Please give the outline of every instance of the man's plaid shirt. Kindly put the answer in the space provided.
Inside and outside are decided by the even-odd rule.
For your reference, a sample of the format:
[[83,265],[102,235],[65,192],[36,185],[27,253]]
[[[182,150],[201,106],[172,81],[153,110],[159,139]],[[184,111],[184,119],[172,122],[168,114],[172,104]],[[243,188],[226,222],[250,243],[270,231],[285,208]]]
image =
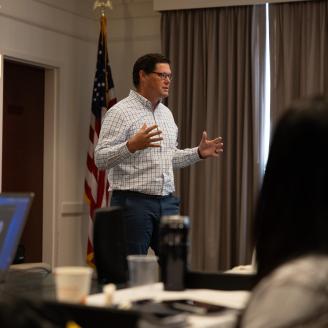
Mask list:
[[[103,169],[109,169],[109,180],[113,190],[127,190],[136,191],[152,195],[166,195],[175,191],[173,169],[188,166],[200,160],[197,149],[197,147],[183,150],[177,149],[177,140],[178,130],[171,112],[166,106],[160,102],[153,112],[151,102],[136,92],[131,90],[129,96],[116,104],[108,110],[103,121],[99,138],[98,143],[95,149],[95,161],[98,168]],[[150,147],[145,149],[130,153],[127,147],[127,141],[140,130],[145,122],[148,127],[157,123],[158,129],[162,131],[161,137],[163,138],[160,148],[154,148]]]

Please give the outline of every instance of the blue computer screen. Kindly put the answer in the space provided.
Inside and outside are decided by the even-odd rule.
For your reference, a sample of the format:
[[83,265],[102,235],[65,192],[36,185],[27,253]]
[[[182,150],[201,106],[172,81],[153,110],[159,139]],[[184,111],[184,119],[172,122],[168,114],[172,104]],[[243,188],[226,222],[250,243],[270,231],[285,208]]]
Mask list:
[[29,210],[31,199],[29,195],[12,196],[8,195],[0,195],[0,270],[5,270],[9,267],[12,262],[15,255],[17,246],[25,223],[25,219]]

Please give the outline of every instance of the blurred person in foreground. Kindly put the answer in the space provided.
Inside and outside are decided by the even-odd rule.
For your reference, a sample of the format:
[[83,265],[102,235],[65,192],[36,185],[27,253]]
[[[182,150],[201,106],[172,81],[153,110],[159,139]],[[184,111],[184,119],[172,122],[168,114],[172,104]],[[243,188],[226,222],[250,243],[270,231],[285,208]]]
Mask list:
[[160,54],[147,54],[137,59],[133,68],[133,83],[136,90],[130,90],[129,96],[117,103],[107,111],[102,125],[98,143],[95,150],[95,161],[98,168],[103,169],[109,169],[109,180],[113,189],[111,201],[111,206],[120,206],[129,208],[125,215],[127,238],[127,254],[147,254],[149,246],[158,254],[159,223],[161,216],[179,214],[179,199],[173,195],[175,191],[173,169],[180,168],[196,163],[202,159],[218,157],[223,150],[222,138],[208,139],[206,131],[204,131],[199,145],[193,148],[181,149],[177,148],[178,129],[170,109],[163,104],[162,100],[168,96],[172,75],[169,59]]
[[282,116],[276,128],[270,149],[268,161],[261,191],[259,196],[254,225],[254,231],[259,281],[252,294],[238,326],[245,328],[265,328],[328,327],[328,101],[320,97],[298,101]]

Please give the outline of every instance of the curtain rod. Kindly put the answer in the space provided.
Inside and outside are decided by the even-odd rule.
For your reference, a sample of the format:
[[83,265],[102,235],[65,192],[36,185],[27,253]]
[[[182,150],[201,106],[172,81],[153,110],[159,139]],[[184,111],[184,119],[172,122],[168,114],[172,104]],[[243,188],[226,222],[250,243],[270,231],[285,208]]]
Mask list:
[[153,5],[154,10],[157,11],[176,10],[201,8],[220,7],[235,6],[260,4],[271,3],[293,2],[306,1],[312,1],[310,0],[178,0],[180,1],[174,0],[154,0]]

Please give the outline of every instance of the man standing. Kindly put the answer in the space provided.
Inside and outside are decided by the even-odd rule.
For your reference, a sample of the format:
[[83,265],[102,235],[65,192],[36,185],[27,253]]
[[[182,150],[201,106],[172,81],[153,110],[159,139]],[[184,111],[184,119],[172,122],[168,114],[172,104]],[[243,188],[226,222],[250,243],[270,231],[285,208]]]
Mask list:
[[99,140],[95,150],[95,159],[98,169],[109,169],[109,179],[113,189],[111,201],[111,206],[120,206],[127,207],[126,220],[128,248],[128,254],[146,254],[150,246],[158,255],[158,234],[160,217],[164,215],[174,215],[179,213],[179,200],[171,194],[175,191],[173,169],[187,166],[209,157],[217,157],[223,150],[222,138],[209,140],[205,131],[198,147],[183,150],[177,149],[177,140],[178,130],[171,111],[160,101],[169,95],[169,88],[172,77],[169,60],[160,54],[148,54],[139,58],[135,63],[133,69],[133,81],[136,91],[131,90],[129,96],[114,105],[106,114],[101,129]]

